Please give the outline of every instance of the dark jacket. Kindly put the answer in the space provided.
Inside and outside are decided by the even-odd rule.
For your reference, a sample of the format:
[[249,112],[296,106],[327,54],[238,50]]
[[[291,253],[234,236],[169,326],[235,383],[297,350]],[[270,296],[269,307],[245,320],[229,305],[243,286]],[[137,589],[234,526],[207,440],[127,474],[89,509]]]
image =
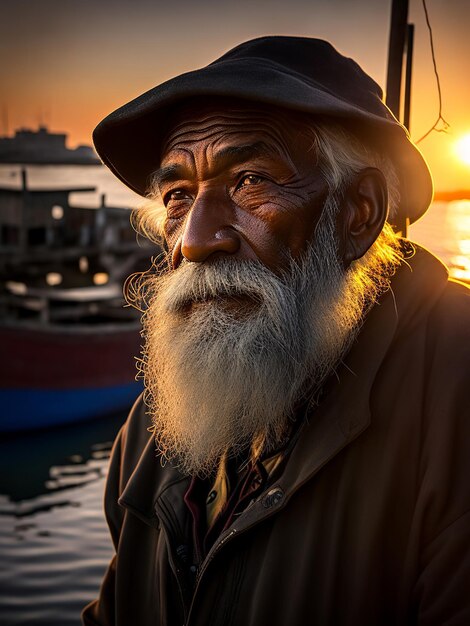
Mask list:
[[189,481],[168,465],[163,468],[156,454],[143,404],[139,399],[117,439],[111,461],[105,503],[109,525],[117,553],[106,574],[99,599],[84,610],[85,625],[152,626],[282,626],[384,626],[389,624],[454,625],[470,624],[470,410],[470,292],[465,286],[449,281],[445,268],[429,253],[419,248],[415,256],[399,269],[390,290],[371,311],[351,352],[327,385],[321,401],[302,428],[282,474],[216,541],[197,575],[196,588],[193,594],[190,551],[191,523],[183,498]]

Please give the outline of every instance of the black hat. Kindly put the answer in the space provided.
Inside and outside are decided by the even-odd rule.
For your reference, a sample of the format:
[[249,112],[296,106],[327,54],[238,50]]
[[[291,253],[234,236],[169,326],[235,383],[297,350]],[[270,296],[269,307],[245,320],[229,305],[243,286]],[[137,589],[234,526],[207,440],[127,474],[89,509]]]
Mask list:
[[103,161],[117,177],[138,194],[145,196],[152,172],[159,166],[159,143],[166,128],[167,119],[177,103],[201,97],[227,97],[243,99],[312,114],[331,117],[348,127],[352,132],[374,144],[390,157],[396,168],[399,177],[401,198],[398,217],[408,217],[413,223],[426,211],[432,199],[433,189],[432,179],[427,165],[420,152],[410,140],[408,132],[397,120],[383,102],[381,88],[353,60],[342,55],[326,41],[312,38],[277,36],[270,36],[256,39],[240,44],[206,67],[180,75],[150,90],[111,113],[96,127],[93,137],[96,150]]

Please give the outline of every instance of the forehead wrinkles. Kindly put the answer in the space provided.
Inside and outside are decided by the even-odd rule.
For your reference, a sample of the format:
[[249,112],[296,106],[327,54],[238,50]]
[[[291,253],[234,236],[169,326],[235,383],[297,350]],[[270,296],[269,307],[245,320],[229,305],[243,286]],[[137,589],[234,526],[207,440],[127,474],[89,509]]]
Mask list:
[[280,119],[275,119],[279,116],[270,115],[234,113],[229,115],[220,114],[216,115],[209,115],[193,120],[185,120],[175,125],[169,132],[163,146],[162,157],[167,156],[169,152],[180,149],[193,148],[200,142],[211,142],[213,148],[233,138],[238,138],[243,135],[249,135],[250,142],[255,134],[265,140],[267,144],[279,150],[289,154],[289,138],[293,138],[298,130],[293,123],[291,127],[285,127],[287,119],[284,119],[284,128]]

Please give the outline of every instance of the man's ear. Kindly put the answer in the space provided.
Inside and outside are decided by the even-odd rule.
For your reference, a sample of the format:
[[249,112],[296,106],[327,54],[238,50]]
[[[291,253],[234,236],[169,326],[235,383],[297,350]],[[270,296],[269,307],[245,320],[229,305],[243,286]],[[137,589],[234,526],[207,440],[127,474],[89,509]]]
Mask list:
[[340,238],[340,249],[345,269],[349,266],[351,262],[362,257],[372,245],[382,230],[387,216],[388,206],[388,194],[386,181],[382,171],[371,167],[360,171],[349,184],[343,196],[342,209],[339,215],[338,230]]

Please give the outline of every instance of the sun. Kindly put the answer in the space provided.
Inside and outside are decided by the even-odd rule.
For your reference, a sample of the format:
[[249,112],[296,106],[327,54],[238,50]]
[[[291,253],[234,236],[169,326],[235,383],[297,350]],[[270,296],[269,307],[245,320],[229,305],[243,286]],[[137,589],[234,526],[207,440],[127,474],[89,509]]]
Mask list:
[[461,161],[470,166],[470,133],[467,133],[457,140],[455,145],[455,149],[457,154]]

